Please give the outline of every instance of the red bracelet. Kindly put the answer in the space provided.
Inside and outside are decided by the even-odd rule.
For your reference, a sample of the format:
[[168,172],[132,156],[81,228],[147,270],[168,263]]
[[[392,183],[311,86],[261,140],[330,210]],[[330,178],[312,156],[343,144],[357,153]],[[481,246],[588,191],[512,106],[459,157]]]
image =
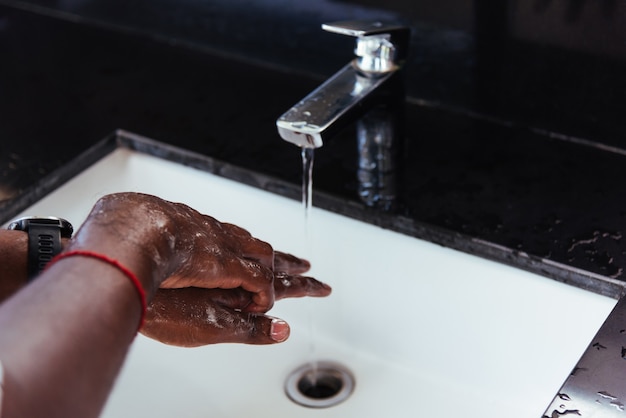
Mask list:
[[73,256],[80,256],[94,258],[113,266],[122,272],[131,282],[137,291],[140,301],[142,310],[138,330],[142,327],[144,323],[147,307],[147,303],[146,294],[139,280],[135,274],[117,260],[96,252],[81,250],[74,250],[58,254],[48,263],[47,268],[48,268],[54,263],[62,259]]

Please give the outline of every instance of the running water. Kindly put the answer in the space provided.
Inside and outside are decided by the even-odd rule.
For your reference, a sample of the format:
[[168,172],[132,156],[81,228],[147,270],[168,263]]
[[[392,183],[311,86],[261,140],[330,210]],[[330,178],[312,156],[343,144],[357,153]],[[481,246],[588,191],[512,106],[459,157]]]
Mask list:
[[302,188],[302,200],[304,208],[306,239],[309,243],[308,234],[308,227],[310,212],[312,205],[312,175],[314,159],[314,148],[302,148],[301,152],[302,158],[303,177]]
[[[304,210],[304,226],[303,241],[305,244],[305,257],[311,261],[312,255],[310,229],[310,214],[312,206],[312,185],[313,181],[312,177],[314,158],[314,148],[302,148],[301,152],[302,158],[303,175],[302,190],[302,199]],[[310,362],[312,370],[312,379],[314,384],[317,374],[316,348],[315,344],[316,338],[315,322],[313,306],[309,303],[309,312]]]

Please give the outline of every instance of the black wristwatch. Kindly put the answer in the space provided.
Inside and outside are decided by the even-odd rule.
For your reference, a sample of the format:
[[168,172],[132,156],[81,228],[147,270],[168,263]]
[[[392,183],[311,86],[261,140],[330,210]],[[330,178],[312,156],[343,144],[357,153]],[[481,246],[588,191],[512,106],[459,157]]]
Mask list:
[[61,238],[71,238],[73,231],[73,226],[65,219],[53,217],[25,217],[14,221],[9,224],[8,229],[24,231],[28,233],[29,240],[28,247],[28,280],[30,281],[42,271],[50,260],[62,251],[62,247]]

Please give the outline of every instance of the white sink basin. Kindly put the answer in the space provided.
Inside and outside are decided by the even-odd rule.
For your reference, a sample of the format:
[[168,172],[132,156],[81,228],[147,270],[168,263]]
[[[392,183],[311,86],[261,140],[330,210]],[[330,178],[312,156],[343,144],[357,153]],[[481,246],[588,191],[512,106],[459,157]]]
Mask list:
[[[331,298],[278,301],[272,313],[290,322],[293,333],[287,343],[271,346],[217,345],[191,349],[169,347],[138,335],[103,417],[322,417],[477,417],[540,417],[617,301],[519,270],[319,210],[311,212],[309,244],[305,245],[302,204],[207,173],[133,151],[120,148],[23,213],[62,216],[79,226],[95,201],[104,194],[121,191],[140,191],[185,203],[220,220],[238,224],[282,250],[310,258],[313,263],[312,275],[334,286]],[[354,393],[345,402],[327,409],[311,409],[294,404],[284,395],[283,384],[290,371],[314,358],[336,361],[348,367],[357,378]]]

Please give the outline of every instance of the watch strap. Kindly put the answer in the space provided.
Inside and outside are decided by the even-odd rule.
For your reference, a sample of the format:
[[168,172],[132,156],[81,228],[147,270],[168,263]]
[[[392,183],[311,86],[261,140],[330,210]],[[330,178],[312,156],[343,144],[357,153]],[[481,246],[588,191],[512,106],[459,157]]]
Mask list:
[[51,259],[62,251],[61,236],[61,232],[60,228],[44,224],[40,224],[30,221],[28,228],[28,233],[29,237],[28,244],[28,280],[31,280],[45,269],[46,265]]

